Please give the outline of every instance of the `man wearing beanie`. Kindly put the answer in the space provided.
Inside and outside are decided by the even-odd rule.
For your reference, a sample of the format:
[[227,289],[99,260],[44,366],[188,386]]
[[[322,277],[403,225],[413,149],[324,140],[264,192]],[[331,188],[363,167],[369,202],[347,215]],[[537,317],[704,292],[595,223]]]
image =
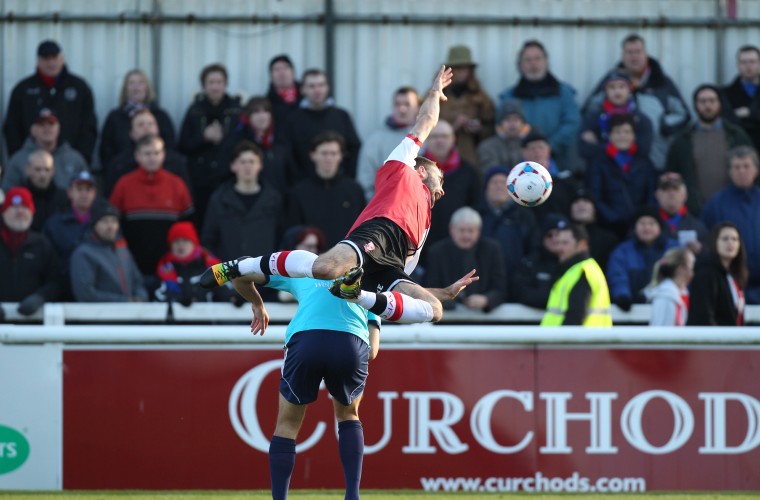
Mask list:
[[499,165],[513,166],[522,161],[521,140],[531,132],[532,128],[525,120],[521,103],[517,100],[511,99],[504,102],[499,109],[495,129],[496,135],[486,139],[477,146],[477,152],[480,170],[483,174],[491,167]]
[[32,194],[25,187],[14,187],[7,191],[2,207],[2,219],[0,226],[0,300],[4,302],[19,302],[18,312],[23,315],[30,315],[36,312],[46,301],[55,300],[58,296],[60,288],[57,257],[52,246],[46,237],[30,230],[35,210]]
[[537,222],[531,209],[517,204],[510,197],[507,186],[507,180],[509,173],[509,168],[502,166],[491,167],[485,174],[483,197],[476,207],[482,219],[482,236],[494,239],[500,244],[504,258],[505,266],[508,277],[522,259],[534,253],[538,247],[538,234],[536,230]]
[[606,273],[611,298],[612,302],[624,311],[629,311],[633,303],[646,303],[646,298],[643,291],[650,281],[655,263],[660,260],[667,250],[678,246],[678,241],[668,238],[668,233],[664,229],[657,209],[648,207],[639,210],[633,220],[633,235],[616,247],[610,256]]
[[174,223],[168,231],[167,240],[169,250],[158,263],[156,273],[161,283],[155,294],[159,301],[178,302],[187,308],[194,302],[222,301],[231,299],[237,294],[229,287],[221,287],[210,291],[202,289],[199,285],[199,277],[208,267],[222,261],[200,245],[198,235],[192,223],[185,221]]
[[147,300],[148,294],[143,285],[143,279],[127,246],[119,231],[119,213],[111,204],[104,203],[94,209],[91,217],[92,233],[72,254],[70,267],[72,292],[78,302],[137,302]]

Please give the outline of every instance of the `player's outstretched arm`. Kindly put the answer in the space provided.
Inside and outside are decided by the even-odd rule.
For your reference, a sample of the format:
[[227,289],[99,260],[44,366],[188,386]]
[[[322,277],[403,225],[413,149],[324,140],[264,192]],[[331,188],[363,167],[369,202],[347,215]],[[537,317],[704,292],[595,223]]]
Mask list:
[[451,68],[447,68],[443,65],[434,79],[433,83],[424,100],[419,110],[415,124],[410,133],[410,134],[419,139],[420,142],[424,142],[437,123],[439,118],[440,108],[440,101],[448,100],[442,91],[451,83],[453,73]]
[[250,302],[254,318],[251,324],[251,332],[255,335],[259,333],[262,335],[264,334],[269,322],[269,317],[262,298],[256,288],[254,279],[246,279],[246,276],[232,280],[232,283],[237,292],[245,299]]
[[479,280],[479,276],[475,276],[476,270],[474,269],[455,282],[444,288],[425,288],[433,295],[442,302],[453,299],[465,288],[474,282]]

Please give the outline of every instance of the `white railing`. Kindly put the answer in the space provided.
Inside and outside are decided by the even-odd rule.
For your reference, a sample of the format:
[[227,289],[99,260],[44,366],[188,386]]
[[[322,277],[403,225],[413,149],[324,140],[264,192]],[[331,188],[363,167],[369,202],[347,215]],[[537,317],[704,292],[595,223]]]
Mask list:
[[[131,324],[154,323],[162,324],[213,323],[225,322],[234,323],[245,323],[251,320],[251,309],[246,306],[238,307],[225,303],[196,303],[189,307],[173,304],[170,309],[166,303],[47,303],[37,314],[27,316],[18,315],[16,303],[4,303],[0,305],[4,309],[6,322],[24,324],[28,323],[52,326],[74,323],[88,324],[123,323]],[[538,325],[544,311],[519,304],[503,304],[489,313],[481,313],[461,308],[444,312],[443,324],[517,324]],[[650,305],[634,305],[628,313],[615,306],[611,308],[614,325],[646,325],[650,316]],[[272,323],[288,323],[295,313],[297,304],[266,303]],[[748,306],[745,314],[746,324],[760,324],[760,305]]]

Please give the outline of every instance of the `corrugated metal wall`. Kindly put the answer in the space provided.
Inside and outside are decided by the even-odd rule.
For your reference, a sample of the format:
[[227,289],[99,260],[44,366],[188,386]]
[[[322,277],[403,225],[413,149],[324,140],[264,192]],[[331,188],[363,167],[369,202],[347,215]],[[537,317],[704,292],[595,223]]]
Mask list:
[[[391,94],[398,85],[410,84],[424,90],[437,66],[444,61],[449,45],[464,43],[471,46],[481,81],[493,97],[517,79],[516,51],[525,39],[539,38],[548,48],[552,72],[575,87],[581,102],[602,74],[619,59],[621,38],[635,30],[646,38],[650,55],[658,58],[687,98],[700,82],[726,82],[735,75],[734,55],[737,47],[746,43],[760,44],[760,23],[746,25],[748,20],[760,21],[760,0],[737,0],[739,25],[718,30],[711,23],[729,0],[501,0],[437,0],[433,2],[333,0],[336,17],[334,90],[338,104],[352,111],[361,136],[367,136],[389,112]],[[268,82],[267,61],[283,51],[291,56],[299,73],[311,66],[325,67],[327,54],[322,0],[107,0],[0,0],[2,59],[0,63],[0,112],[2,116],[12,87],[34,69],[36,44],[46,37],[60,41],[71,70],[87,78],[95,93],[99,122],[115,104],[124,73],[135,66],[145,69],[157,84],[159,101],[174,118],[178,127],[193,94],[199,90],[198,73],[205,64],[222,61],[230,70],[230,90],[247,96],[263,92]],[[141,15],[160,14],[169,18],[165,23],[133,22]],[[260,17],[259,22],[228,20],[231,16]],[[127,20],[121,23],[105,21],[121,15]],[[12,22],[7,18],[12,12],[19,20]],[[194,21],[179,19],[193,13]],[[216,18],[215,22],[202,21],[208,16]],[[61,17],[58,22],[52,18],[56,11]]]

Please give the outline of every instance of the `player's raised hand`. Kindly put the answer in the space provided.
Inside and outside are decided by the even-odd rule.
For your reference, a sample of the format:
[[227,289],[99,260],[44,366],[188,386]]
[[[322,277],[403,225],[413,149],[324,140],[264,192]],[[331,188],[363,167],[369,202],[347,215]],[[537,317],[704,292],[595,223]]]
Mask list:
[[462,290],[474,282],[479,280],[479,276],[475,276],[476,270],[474,269],[461,278],[444,289],[444,290],[449,296],[447,300],[451,300],[455,298]]
[[263,302],[258,303],[251,303],[251,306],[254,318],[251,324],[251,332],[255,335],[260,334],[263,336],[268,325],[269,321],[269,317]]
[[447,97],[443,94],[443,90],[449,85],[451,84],[453,76],[453,71],[451,67],[447,68],[444,64],[439,71],[433,81],[433,84],[431,90],[438,93],[441,101],[447,101]]

